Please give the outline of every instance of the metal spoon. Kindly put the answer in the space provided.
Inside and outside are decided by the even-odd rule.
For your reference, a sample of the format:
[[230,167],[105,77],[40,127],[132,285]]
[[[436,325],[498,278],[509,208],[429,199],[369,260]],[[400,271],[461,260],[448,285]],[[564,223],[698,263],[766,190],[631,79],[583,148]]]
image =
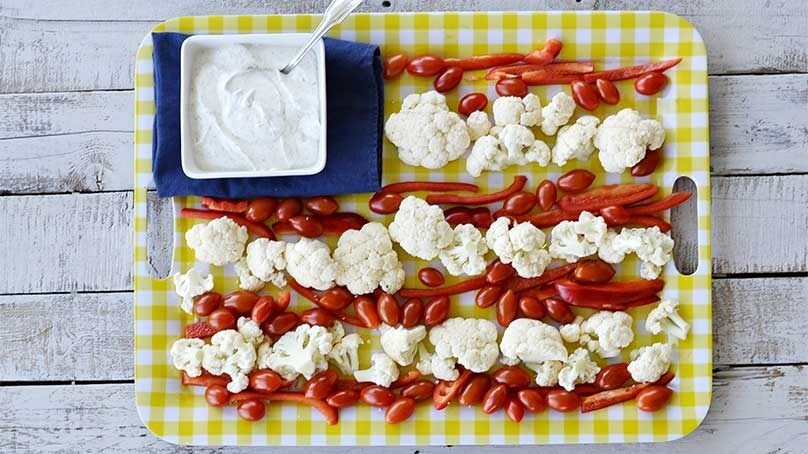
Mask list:
[[289,63],[279,71],[287,75],[296,67],[305,55],[317,41],[321,39],[328,30],[340,23],[361,4],[363,0],[333,0],[326,9],[320,22],[307,42]]

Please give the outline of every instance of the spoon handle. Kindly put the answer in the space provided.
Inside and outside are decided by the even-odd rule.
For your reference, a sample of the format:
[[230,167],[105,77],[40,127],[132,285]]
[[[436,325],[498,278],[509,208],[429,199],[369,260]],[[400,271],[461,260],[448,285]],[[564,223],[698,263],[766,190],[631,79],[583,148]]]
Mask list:
[[306,43],[290,62],[286,66],[280,70],[284,74],[289,74],[295,66],[297,66],[302,59],[315,43],[323,37],[328,30],[340,23],[364,1],[362,0],[333,0],[326,9],[320,22]]

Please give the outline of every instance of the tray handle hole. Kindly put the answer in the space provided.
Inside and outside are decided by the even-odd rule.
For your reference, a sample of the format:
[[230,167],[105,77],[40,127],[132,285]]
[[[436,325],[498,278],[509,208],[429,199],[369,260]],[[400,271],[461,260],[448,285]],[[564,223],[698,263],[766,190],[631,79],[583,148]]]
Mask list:
[[674,263],[678,271],[684,275],[691,275],[697,271],[699,262],[698,189],[696,183],[688,177],[678,177],[673,185],[673,192],[687,191],[693,194],[689,200],[671,210],[671,223],[673,227],[672,234],[675,243],[673,253]]
[[390,8],[392,5],[391,1],[385,0],[383,2],[382,0],[381,6],[385,8]]

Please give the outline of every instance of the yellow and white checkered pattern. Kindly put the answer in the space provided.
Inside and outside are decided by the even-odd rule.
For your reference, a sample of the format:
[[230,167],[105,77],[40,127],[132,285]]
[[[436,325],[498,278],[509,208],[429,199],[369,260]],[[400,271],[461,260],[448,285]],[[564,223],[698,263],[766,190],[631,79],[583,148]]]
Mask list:
[[[170,281],[150,278],[146,254],[147,189],[153,188],[151,167],[154,102],[151,37],[147,35],[138,51],[136,64],[135,205],[135,309],[136,397],[138,410],[146,426],[159,437],[174,443],[201,445],[426,445],[583,443],[660,441],[678,438],[694,430],[707,413],[711,397],[711,288],[707,62],[704,45],[696,29],[677,16],[656,12],[541,12],[499,13],[471,12],[463,13],[355,14],[330,32],[331,37],[380,44],[383,55],[401,52],[411,56],[428,53],[458,57],[504,51],[526,52],[542,45],[549,36],[559,37],[564,43],[561,60],[595,60],[598,70],[683,56],[683,62],[667,73],[671,83],[662,96],[647,97],[635,94],[630,81],[618,83],[623,98],[619,106],[601,106],[596,113],[602,118],[626,106],[661,120],[667,132],[662,169],[642,180],[655,182],[667,193],[678,176],[688,176],[698,185],[698,270],[691,276],[680,275],[671,263],[665,271],[665,296],[681,300],[683,316],[693,324],[690,337],[679,345],[673,369],[676,374],[674,399],[666,409],[652,415],[638,411],[631,402],[589,414],[548,412],[527,416],[520,425],[509,421],[502,412],[493,415],[455,405],[440,413],[423,403],[409,421],[395,426],[384,423],[383,411],[362,406],[341,411],[340,425],[327,426],[316,411],[288,404],[272,404],[264,421],[253,423],[238,419],[234,408],[208,407],[199,388],[182,387],[167,352],[190,318],[181,312]],[[315,27],[318,16],[296,15],[292,16],[221,16],[176,18],[157,25],[154,30],[198,33],[306,32]],[[630,175],[605,175],[594,157],[589,163],[573,162],[562,168],[513,168],[501,173],[489,173],[475,180],[485,190],[498,189],[508,184],[515,173],[528,174],[531,186],[575,167],[588,168],[599,175],[596,185],[633,180]],[[437,171],[401,165],[391,144],[384,143],[384,182],[418,179],[473,181],[465,172],[463,158]],[[414,78],[406,74],[386,84],[385,116],[397,110],[404,95],[431,89],[432,78]],[[185,247],[182,235],[194,222],[179,218],[175,224],[174,271],[205,267],[194,263],[193,252]],[[466,80],[458,90],[446,96],[451,107],[467,92],[481,91],[496,99],[492,82]],[[493,317],[492,311],[475,308],[472,293],[453,301],[452,315]],[[238,282],[231,269],[213,268],[217,291],[235,291]],[[633,311],[637,334],[633,348],[653,342],[642,326],[648,308]],[[367,210],[367,195],[340,197],[343,207],[372,216]],[[408,287],[417,285],[413,272],[424,265],[409,259],[405,264]],[[532,87],[544,103],[564,86]],[[619,273],[624,279],[638,274],[631,261],[621,266]],[[196,197],[175,199],[175,207],[198,205]],[[361,354],[365,365],[370,348],[379,347],[377,341]],[[293,302],[305,309],[306,302]]]

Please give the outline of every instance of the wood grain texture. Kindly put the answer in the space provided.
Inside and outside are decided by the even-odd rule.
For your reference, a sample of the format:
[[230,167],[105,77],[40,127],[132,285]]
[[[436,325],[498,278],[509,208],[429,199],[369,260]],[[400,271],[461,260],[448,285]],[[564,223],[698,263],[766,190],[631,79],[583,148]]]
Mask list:
[[[32,4],[23,0],[10,0],[0,10],[0,93],[117,89],[132,88],[133,56],[140,41],[154,23],[174,16],[219,13],[238,14],[280,12],[322,12],[324,1],[288,1],[269,4],[264,2],[243,0],[224,5],[215,0],[200,0],[193,2],[168,2],[153,0],[138,2],[90,0],[73,9],[56,0]],[[661,0],[588,2],[515,0],[509,1],[481,0],[474,1],[456,0],[437,2],[431,0],[393,1],[393,8],[384,8],[379,1],[373,0],[364,9],[374,11],[431,10],[528,10],[581,8],[664,10],[681,14],[701,30],[707,43],[711,73],[808,72],[808,37],[803,31],[808,16],[808,2],[772,1],[762,7],[754,0],[713,2],[708,0],[667,2]]]
[[[688,454],[694,452],[726,453],[749,452],[802,452],[808,437],[808,429],[803,416],[808,413],[808,373],[803,367],[779,367],[720,370],[715,375],[714,402],[703,424],[690,436],[667,444],[555,446],[544,448],[558,453],[607,454],[662,452]],[[0,388],[0,408],[8,409],[0,414],[0,445],[13,452],[52,453],[96,451],[170,453],[187,450],[158,440],[143,427],[134,408],[133,384],[110,384],[104,385],[14,387]],[[459,452],[453,448],[433,447],[423,449],[406,447],[390,448],[374,447],[374,453],[399,454],[418,452],[440,453]],[[464,452],[484,454],[504,452],[518,454],[535,453],[536,447],[484,447],[464,448]],[[192,452],[207,453],[266,452],[266,449],[194,448]],[[363,448],[333,447],[328,452],[345,454],[363,452]],[[285,452],[302,453],[312,451],[307,448],[284,448]]]

